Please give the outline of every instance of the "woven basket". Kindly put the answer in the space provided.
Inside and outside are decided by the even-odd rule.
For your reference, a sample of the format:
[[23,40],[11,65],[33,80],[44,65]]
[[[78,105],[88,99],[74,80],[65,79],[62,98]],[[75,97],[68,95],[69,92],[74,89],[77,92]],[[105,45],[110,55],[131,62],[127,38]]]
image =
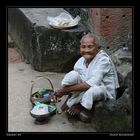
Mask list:
[[[54,90],[52,82],[46,77],[40,77],[38,78],[33,81],[32,80],[32,84],[30,94],[30,100],[33,105],[34,105],[34,101],[37,101],[41,103],[50,103],[54,98],[53,94]],[[47,82],[46,85],[46,87],[36,87],[35,84],[36,83],[42,80],[44,82],[42,83]],[[34,92],[33,92],[34,88],[38,88],[41,90]],[[50,95],[47,97],[48,98],[43,97],[44,93],[45,95],[46,93]],[[47,88],[47,87],[49,83],[50,88]]]

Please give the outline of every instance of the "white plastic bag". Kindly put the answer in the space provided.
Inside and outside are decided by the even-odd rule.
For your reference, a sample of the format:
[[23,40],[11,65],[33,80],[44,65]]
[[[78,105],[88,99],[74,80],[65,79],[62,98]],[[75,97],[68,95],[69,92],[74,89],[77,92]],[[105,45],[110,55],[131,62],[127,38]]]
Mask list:
[[36,106],[34,106],[34,107],[31,111],[32,114],[37,115],[45,115],[49,113],[48,108],[48,106],[44,104],[40,104]]
[[55,28],[63,28],[72,27],[77,25],[81,18],[79,16],[75,16],[77,17],[73,19],[72,16],[66,13],[62,12],[59,16],[53,17],[48,16],[47,18],[49,25]]

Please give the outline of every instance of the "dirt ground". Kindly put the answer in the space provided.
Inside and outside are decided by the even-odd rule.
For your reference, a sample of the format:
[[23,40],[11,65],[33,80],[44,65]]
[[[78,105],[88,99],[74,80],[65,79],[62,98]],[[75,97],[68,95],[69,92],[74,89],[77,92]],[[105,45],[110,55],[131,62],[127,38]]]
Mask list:
[[8,48],[8,63],[18,63],[22,61],[22,57],[21,56],[15,48]]

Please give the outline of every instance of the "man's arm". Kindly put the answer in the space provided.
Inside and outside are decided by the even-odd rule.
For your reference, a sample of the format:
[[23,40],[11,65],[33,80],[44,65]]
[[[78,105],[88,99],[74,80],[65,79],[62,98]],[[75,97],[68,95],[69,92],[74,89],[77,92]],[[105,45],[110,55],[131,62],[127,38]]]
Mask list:
[[75,85],[63,87],[62,93],[63,91],[64,93],[67,92],[73,92],[76,91],[74,92],[78,91],[82,91],[80,92],[88,90],[90,88],[90,84],[89,86],[88,84],[84,82],[85,83],[80,83]]
[[80,91],[82,91],[80,92],[88,90],[90,88],[90,84],[89,86],[88,84],[84,82],[85,83],[81,83],[74,85],[64,87],[55,91],[54,94],[56,96],[61,97],[66,93]]

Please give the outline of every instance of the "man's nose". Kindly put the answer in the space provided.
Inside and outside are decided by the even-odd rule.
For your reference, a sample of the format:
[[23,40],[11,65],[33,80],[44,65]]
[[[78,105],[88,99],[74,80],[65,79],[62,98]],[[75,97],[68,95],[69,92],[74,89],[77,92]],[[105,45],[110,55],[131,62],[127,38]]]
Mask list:
[[90,50],[87,46],[84,51],[86,52],[90,52]]

